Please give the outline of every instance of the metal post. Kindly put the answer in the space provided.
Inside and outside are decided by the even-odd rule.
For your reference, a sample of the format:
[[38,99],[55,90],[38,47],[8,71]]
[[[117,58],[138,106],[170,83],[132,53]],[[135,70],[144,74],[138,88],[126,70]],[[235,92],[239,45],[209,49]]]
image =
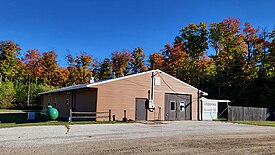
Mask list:
[[126,116],[126,110],[124,110],[124,115],[123,122],[127,122],[128,120]]
[[111,109],[109,109],[109,123],[111,120]]
[[70,122],[72,122],[72,109],[70,109],[69,123]]
[[199,96],[199,90],[198,88],[197,95],[197,107],[198,105],[197,110],[197,118],[199,122],[200,119],[200,106],[199,99],[200,101]]
[[159,110],[158,115],[158,120],[161,120],[161,108],[162,107],[158,106]]

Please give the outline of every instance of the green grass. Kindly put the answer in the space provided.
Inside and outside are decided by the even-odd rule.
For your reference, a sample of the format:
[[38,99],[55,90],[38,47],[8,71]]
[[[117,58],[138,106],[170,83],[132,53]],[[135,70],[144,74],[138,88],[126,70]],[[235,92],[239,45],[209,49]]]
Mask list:
[[24,111],[23,110],[9,109],[0,109],[0,113],[24,113]]
[[[275,127],[275,121],[232,121],[232,123],[244,124],[251,125],[264,126],[268,126]],[[228,118],[219,118],[213,121],[219,121],[228,122],[226,121],[230,122],[226,119]]]
[[233,123],[245,124],[250,125],[267,126],[270,126],[275,127],[275,121],[234,121]]
[[0,109],[0,113],[20,113],[33,112],[39,112],[42,110],[24,110],[10,109]]
[[104,121],[78,121],[72,122],[68,123],[70,122],[56,121],[49,121],[45,122],[29,123],[0,123],[0,128],[9,128],[14,127],[31,126],[48,126],[65,125],[63,126],[73,125],[90,124],[109,124],[126,123],[134,123],[134,121],[123,122],[119,121],[110,121],[112,122]]
[[227,118],[219,118],[214,120],[212,121],[228,121]]

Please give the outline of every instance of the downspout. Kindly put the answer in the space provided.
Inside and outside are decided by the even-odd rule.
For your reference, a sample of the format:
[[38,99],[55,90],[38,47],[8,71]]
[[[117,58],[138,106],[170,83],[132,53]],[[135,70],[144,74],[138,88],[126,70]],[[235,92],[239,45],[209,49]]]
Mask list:
[[200,120],[200,102],[199,95],[200,93],[198,88],[197,95],[197,104],[198,102],[197,107],[198,105],[197,111],[198,109],[197,114],[197,120]]
[[151,92],[150,96],[151,94],[149,102],[148,106],[149,104],[148,110],[151,112],[153,112],[155,108],[154,101],[154,78],[155,74],[154,76],[154,71],[152,71],[151,82],[152,86],[151,84]]
[[151,87],[151,99],[154,103],[154,75],[155,77],[154,72],[153,70],[151,78],[152,79],[151,84],[152,84]]

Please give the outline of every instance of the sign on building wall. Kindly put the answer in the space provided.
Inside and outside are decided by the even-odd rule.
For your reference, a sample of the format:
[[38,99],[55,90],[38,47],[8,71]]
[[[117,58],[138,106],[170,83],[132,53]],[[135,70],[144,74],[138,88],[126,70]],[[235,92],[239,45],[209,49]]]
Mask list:
[[218,107],[218,102],[214,100],[210,100],[205,98],[202,98],[202,111],[203,115],[202,113],[203,120],[212,120],[217,119]]
[[218,109],[217,102],[206,100],[204,100],[203,103],[203,112],[216,112],[218,111],[217,107]]
[[227,103],[231,101],[227,100],[220,100],[212,99],[208,99],[204,97],[201,98],[202,106],[202,119],[205,120],[213,120],[218,118],[218,103],[224,102]]

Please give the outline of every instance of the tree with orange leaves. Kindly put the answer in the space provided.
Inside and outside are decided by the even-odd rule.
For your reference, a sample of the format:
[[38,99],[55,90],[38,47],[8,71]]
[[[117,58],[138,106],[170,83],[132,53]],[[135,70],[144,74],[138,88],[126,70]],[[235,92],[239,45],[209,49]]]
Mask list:
[[58,67],[56,57],[57,59],[57,55],[54,51],[50,51],[48,52],[43,52],[42,55],[39,60],[41,65],[41,70],[43,82],[49,85],[56,86],[58,85],[54,85],[53,81],[55,80],[55,71],[57,67]]
[[92,56],[89,55],[84,52],[74,58],[71,54],[68,54],[66,57],[69,64],[69,65],[67,68],[69,75],[68,81],[68,85],[79,84],[88,83],[91,76],[93,75],[91,67],[92,65]]
[[131,53],[129,51],[125,50],[124,50],[120,52],[118,51],[117,51],[113,53],[112,54],[112,59],[111,57],[112,63],[112,67],[113,73],[114,71],[117,76],[122,76],[127,75],[128,71],[127,73],[127,68],[129,67],[129,63],[131,59]]
[[42,72],[42,70],[40,62],[41,55],[40,52],[36,49],[32,49],[34,50],[28,50],[23,59],[22,59],[25,65],[25,69],[29,77],[31,77],[31,82],[35,82],[37,84],[38,82],[39,81],[37,80],[42,81],[42,76],[41,78]]
[[156,52],[152,54],[150,54],[149,59],[149,69],[162,69],[164,61],[163,55],[161,53],[157,52]]
[[186,71],[188,66],[187,65],[186,66],[187,62],[188,55],[185,50],[182,49],[182,43],[174,46],[172,46],[169,44],[165,45],[165,47],[162,51],[162,55],[164,59],[163,67],[162,69],[166,72],[178,78],[183,80],[187,72]]
[[92,58],[91,56],[86,54],[87,53],[81,53],[81,55],[77,56],[76,55],[75,63],[76,61],[76,66],[78,74],[78,78],[77,83],[88,83],[90,78],[92,75],[91,64],[92,66]]

